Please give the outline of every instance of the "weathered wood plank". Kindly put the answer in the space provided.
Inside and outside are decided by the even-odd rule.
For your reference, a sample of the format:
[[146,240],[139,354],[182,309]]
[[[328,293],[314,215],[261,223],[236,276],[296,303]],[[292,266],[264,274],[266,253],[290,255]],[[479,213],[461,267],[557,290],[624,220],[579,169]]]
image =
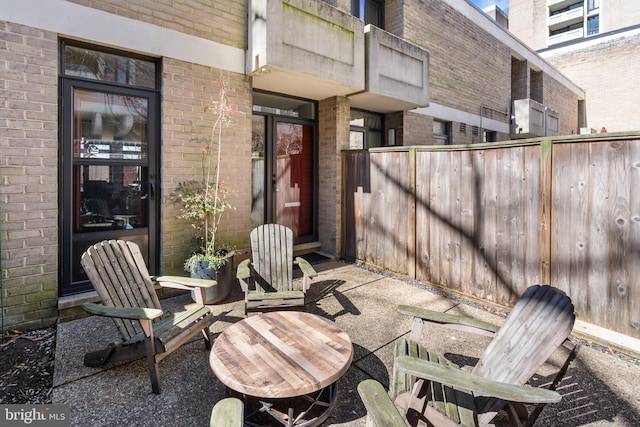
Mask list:
[[[609,230],[610,235],[609,250],[609,267],[611,271],[609,286],[609,296],[608,325],[614,325],[614,329],[624,332],[628,332],[630,315],[628,308],[629,289],[628,284],[630,279],[628,269],[629,264],[628,257],[632,257],[631,245],[629,241],[630,215],[630,208],[629,204],[631,191],[638,191],[629,187],[629,177],[630,171],[627,162],[630,144],[614,140],[610,144],[609,165],[610,169],[609,182],[610,205]],[[637,276],[632,280],[638,280]]]
[[[637,245],[640,240],[640,192],[636,190],[640,187],[640,140],[634,140],[629,142],[628,164],[630,169],[629,183],[630,193],[630,222],[629,241],[630,245]],[[640,339],[640,263],[633,259],[635,257],[628,257],[628,270],[630,279],[628,285],[628,303],[629,323],[626,330],[627,335]]]
[[430,160],[430,153],[422,150],[416,150],[416,157],[416,251],[416,278],[419,280],[430,281],[430,269],[431,248],[430,244],[431,240],[430,229],[431,225],[430,196],[431,187],[429,179],[431,173]]
[[588,216],[589,212],[588,206],[589,200],[588,196],[589,154],[588,146],[580,144],[567,144],[570,148],[570,156],[569,175],[563,178],[570,184],[570,200],[568,208],[570,216],[570,227],[567,231],[569,235],[570,247],[569,262],[571,266],[568,287],[564,290],[571,295],[575,305],[586,308],[588,297],[588,275],[588,238],[590,225]]
[[252,316],[230,326],[221,333],[216,340],[210,355],[210,366],[218,378],[231,389],[256,397],[269,398],[285,398],[299,396],[317,391],[337,381],[349,368],[353,355],[353,347],[347,334],[330,320],[308,313],[293,311],[283,312],[279,311]]
[[608,170],[609,156],[608,143],[593,143],[588,145],[590,150],[589,167],[590,171],[589,202],[588,249],[587,282],[585,286],[587,290],[587,300],[586,305],[577,304],[577,309],[580,314],[580,318],[589,322],[604,326],[606,322],[608,302],[609,271],[608,256],[609,249],[608,216],[609,193],[608,184]]
[[523,177],[525,184],[524,204],[523,204],[525,223],[523,227],[524,233],[524,244],[523,279],[521,283],[515,284],[518,291],[517,294],[521,295],[527,287],[537,283],[549,283],[541,280],[540,275],[541,256],[540,251],[540,228],[542,223],[541,214],[541,199],[543,196],[543,192],[541,188],[541,148],[536,146],[525,147],[525,167]]
[[[538,234],[539,248],[538,252],[539,256],[539,264],[538,268],[539,279],[531,281],[533,283],[552,283],[551,261],[552,257],[552,235],[553,231],[551,215],[553,203],[552,185],[554,181],[553,168],[553,147],[550,140],[541,141],[540,148],[539,181],[539,193],[540,197]],[[536,235],[532,232],[531,237]]]
[[460,215],[459,225],[460,229],[460,274],[459,279],[461,284],[460,288],[466,287],[471,294],[475,293],[476,284],[475,269],[477,248],[475,236],[476,230],[475,218],[476,210],[476,198],[477,180],[473,153],[469,151],[460,152],[461,157],[460,164],[460,179],[459,183]]

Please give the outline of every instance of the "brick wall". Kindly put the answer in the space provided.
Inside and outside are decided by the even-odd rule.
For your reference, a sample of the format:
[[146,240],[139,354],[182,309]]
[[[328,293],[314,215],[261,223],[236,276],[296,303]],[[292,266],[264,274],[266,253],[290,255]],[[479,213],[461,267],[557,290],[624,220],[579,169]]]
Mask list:
[[217,241],[238,249],[247,249],[250,230],[251,195],[251,90],[248,78],[240,74],[235,74],[172,59],[166,57],[163,62],[162,147],[163,156],[161,176],[162,182],[162,274],[177,274],[182,272],[182,266],[191,249],[191,234],[189,222],[176,219],[179,210],[170,202],[170,195],[180,181],[196,179],[201,175],[201,147],[192,138],[211,136],[214,116],[211,111],[205,112],[205,107],[219,100],[218,95],[222,81],[227,86],[229,100],[235,107],[229,126],[223,128],[221,179],[229,190],[226,201],[235,208],[224,214],[219,229]]
[[622,34],[620,38],[616,40],[599,43],[586,48],[564,53],[549,53],[547,57],[556,67],[578,85],[586,91],[586,119],[588,127],[599,129],[604,126],[610,131],[640,130],[640,116],[638,112],[638,99],[640,95],[640,80],[637,75],[637,71],[640,66],[640,36],[626,36]]
[[182,33],[187,34],[243,49],[247,48],[247,1],[242,1],[177,0],[168,1],[158,0],[146,0],[142,2],[134,0],[66,0],[71,2],[162,27],[172,29]]
[[404,37],[409,41],[422,47],[430,53],[430,92],[431,102],[449,106],[464,111],[480,115],[481,104],[504,112],[510,105],[511,95],[511,56],[510,49],[449,5],[439,0],[426,2],[418,0],[407,0],[405,4],[404,17]]
[[527,61],[517,61],[512,63],[511,81],[512,89],[512,99],[514,100],[530,98],[530,75]]
[[318,206],[318,233],[322,251],[340,256],[341,249],[341,224],[342,220],[341,211],[342,184],[341,165],[342,160],[341,150],[349,147],[349,139],[350,101],[344,97],[335,97],[323,100],[319,104],[319,139],[318,162],[320,166],[318,172],[319,185]]
[[57,61],[57,40],[55,34],[0,21],[0,124],[0,233],[3,311],[2,318],[4,329],[20,328],[27,329],[51,325],[57,320],[58,230],[58,177],[57,114],[58,110]]
[[543,74],[543,103],[546,107],[559,112],[560,122],[560,135],[568,135],[574,132],[579,134],[579,129],[582,125],[578,121],[578,103],[575,94],[546,74]]
[[419,114],[408,112],[403,113],[404,119],[404,123],[402,135],[402,145],[427,145],[432,143],[433,127],[433,118]]

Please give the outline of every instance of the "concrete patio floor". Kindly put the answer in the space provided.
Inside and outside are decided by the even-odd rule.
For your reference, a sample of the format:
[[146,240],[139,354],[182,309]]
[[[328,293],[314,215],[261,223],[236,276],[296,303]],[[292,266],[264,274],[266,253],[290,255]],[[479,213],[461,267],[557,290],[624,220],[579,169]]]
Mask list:
[[[162,394],[152,394],[146,363],[142,360],[105,370],[84,367],[83,360],[85,352],[102,348],[117,338],[117,331],[110,319],[91,317],[58,325],[54,378],[53,403],[70,405],[72,426],[208,426],[211,409],[217,401],[227,396],[226,390],[209,368],[208,355],[200,338],[184,345],[159,364]],[[313,282],[308,299],[307,311],[332,319],[349,334],[354,346],[353,363],[344,377],[339,380],[339,394],[337,406],[323,426],[364,426],[366,413],[356,390],[357,384],[366,378],[374,378],[388,387],[394,342],[410,330],[412,320],[396,312],[397,304],[409,304],[452,313],[459,313],[500,324],[504,318],[474,304],[447,297],[427,286],[384,275],[347,263],[332,261],[316,265],[319,275]],[[535,425],[543,426],[640,426],[640,365],[637,360],[610,353],[584,345],[558,389],[563,396],[562,403],[546,406]],[[459,365],[474,364],[489,339],[435,327],[426,329],[422,341]],[[211,328],[216,335],[229,325],[243,318],[243,297],[238,285],[225,303],[209,306],[219,318]],[[189,294],[162,301],[166,308],[178,308],[192,304]],[[548,369],[544,368],[531,382],[535,384],[545,384]]]

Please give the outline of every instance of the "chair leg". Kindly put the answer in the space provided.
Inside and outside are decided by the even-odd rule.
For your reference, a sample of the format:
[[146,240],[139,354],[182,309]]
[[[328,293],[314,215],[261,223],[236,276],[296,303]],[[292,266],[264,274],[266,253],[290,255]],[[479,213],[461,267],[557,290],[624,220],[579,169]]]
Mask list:
[[158,369],[156,358],[155,338],[153,332],[152,323],[148,320],[141,320],[141,325],[145,333],[145,345],[147,353],[147,360],[148,368],[152,385],[152,389],[155,394],[161,394]]
[[211,350],[212,346],[212,338],[210,329],[209,325],[202,330],[203,336],[204,334],[205,349],[207,350]]

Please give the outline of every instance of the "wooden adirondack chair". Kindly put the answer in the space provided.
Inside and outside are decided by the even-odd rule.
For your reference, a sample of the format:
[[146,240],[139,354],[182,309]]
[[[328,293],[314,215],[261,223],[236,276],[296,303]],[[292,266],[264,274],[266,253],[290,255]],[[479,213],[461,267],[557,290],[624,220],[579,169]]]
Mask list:
[[[555,390],[577,352],[578,347],[567,339],[572,330],[575,319],[574,308],[569,297],[561,290],[545,285],[536,285],[527,289],[501,327],[462,316],[451,315],[407,306],[398,306],[399,312],[414,316],[414,325],[409,340],[402,339],[397,342],[392,381],[389,394],[385,393],[381,385],[374,380],[365,380],[357,388],[368,411],[368,426],[414,426],[423,425],[446,426],[487,426],[501,409],[506,409],[511,425],[532,425],[546,403],[560,402],[561,396]],[[465,371],[416,342],[424,322],[494,337],[472,372]],[[566,359],[548,390],[524,385],[562,344],[568,349]],[[524,404],[535,405],[531,414]]]
[[[153,392],[159,394],[160,390],[158,370],[158,362],[201,331],[204,336],[206,349],[211,349],[211,337],[209,327],[214,320],[214,316],[207,307],[202,304],[206,288],[217,285],[215,281],[173,276],[158,277],[153,280],[150,276],[139,248],[135,243],[118,240],[105,240],[90,247],[81,257],[81,264],[102,301],[102,304],[86,303],[81,306],[89,313],[112,318],[121,334],[122,340],[108,345],[105,349],[87,353],[84,359],[85,366],[97,367],[107,364],[137,360],[146,356],[152,385]],[[162,286],[197,291],[199,306],[177,313],[164,312],[154,289],[154,281]]]
[[213,407],[210,419],[210,427],[244,427],[244,404],[239,398],[230,397],[218,401]]
[[[292,230],[282,225],[274,224],[266,224],[254,228],[250,234],[252,258],[242,261],[237,269],[237,277],[245,294],[245,315],[250,311],[263,311],[296,307],[304,308],[306,291],[309,287],[311,278],[315,277],[317,274],[311,265],[301,257],[293,258],[293,235]],[[295,290],[292,277],[294,262],[299,266],[303,274],[302,287]]]

